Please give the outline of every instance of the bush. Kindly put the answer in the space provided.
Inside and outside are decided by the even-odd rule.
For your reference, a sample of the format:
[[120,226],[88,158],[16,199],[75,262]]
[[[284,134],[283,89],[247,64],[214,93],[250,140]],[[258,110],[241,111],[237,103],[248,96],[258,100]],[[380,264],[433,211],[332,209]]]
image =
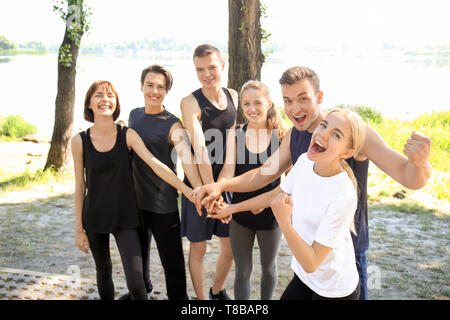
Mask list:
[[363,121],[367,123],[372,123],[379,124],[383,121],[383,117],[381,113],[377,110],[376,109],[369,106],[359,105],[348,105],[340,104],[342,105],[337,105],[336,108],[344,109],[348,109],[353,111],[359,114]]
[[4,136],[14,138],[20,138],[26,135],[36,133],[37,131],[36,127],[32,124],[27,122],[19,115],[13,116],[0,117],[0,136]]

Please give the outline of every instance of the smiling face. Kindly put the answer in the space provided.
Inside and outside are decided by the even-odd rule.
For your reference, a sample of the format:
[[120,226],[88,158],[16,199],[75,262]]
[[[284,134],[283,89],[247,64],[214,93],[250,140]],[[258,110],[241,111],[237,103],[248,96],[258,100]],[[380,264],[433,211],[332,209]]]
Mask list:
[[272,102],[269,98],[265,96],[261,90],[254,88],[248,88],[242,92],[241,97],[241,105],[245,116],[249,124],[260,127],[266,125],[267,118],[267,114],[268,110],[272,107]]
[[145,105],[149,107],[160,107],[163,105],[163,101],[167,93],[166,84],[166,80],[163,74],[152,72],[148,72],[145,77],[141,90],[143,94],[145,101]]
[[337,112],[332,112],[327,115],[325,119],[321,121],[313,133],[307,155],[310,160],[315,162],[336,163],[342,159],[348,159],[353,153],[354,149],[352,149],[352,132],[350,123],[345,114]]
[[98,86],[95,90],[91,96],[89,104],[89,109],[93,112],[94,119],[98,117],[109,117],[109,116],[113,117],[116,110],[117,98],[111,87],[105,84]]
[[282,84],[282,90],[285,112],[298,131],[303,131],[307,130],[311,132],[316,128],[320,121],[320,110],[319,106],[322,102],[323,96],[322,90],[316,93],[309,80],[305,78],[293,84]]
[[212,53],[202,57],[194,57],[194,63],[197,75],[197,76],[203,87],[208,88],[214,88],[221,85],[221,75],[224,70],[225,64],[223,60],[215,53]]

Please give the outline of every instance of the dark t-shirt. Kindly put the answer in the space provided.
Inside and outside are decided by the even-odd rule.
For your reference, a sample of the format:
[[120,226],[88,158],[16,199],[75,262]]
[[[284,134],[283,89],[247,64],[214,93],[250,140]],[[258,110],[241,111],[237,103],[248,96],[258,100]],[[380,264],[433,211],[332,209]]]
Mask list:
[[[156,158],[166,165],[176,174],[176,169],[177,155],[172,144],[169,143],[169,136],[170,130],[175,123],[180,121],[176,116],[166,110],[158,114],[149,114],[145,113],[145,109],[142,107],[131,110],[129,117],[129,127],[133,129],[138,133],[148,149]],[[177,199],[178,195],[178,191],[163,180],[133,151],[132,171],[136,192],[138,207],[139,209],[156,213],[170,213],[178,211]]]

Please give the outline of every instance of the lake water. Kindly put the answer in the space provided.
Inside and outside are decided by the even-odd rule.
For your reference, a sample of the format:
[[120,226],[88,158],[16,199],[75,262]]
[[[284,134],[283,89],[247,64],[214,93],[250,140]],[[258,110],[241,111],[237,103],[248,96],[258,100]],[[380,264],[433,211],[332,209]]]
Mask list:
[[[273,99],[278,106],[282,106],[282,99],[278,80],[284,70],[294,65],[303,65],[312,68],[319,74],[324,95],[324,107],[330,107],[339,104],[359,104],[368,105],[377,109],[387,116],[405,119],[433,111],[450,110],[450,67],[437,65],[431,61],[408,62],[406,56],[399,54],[374,53],[369,56],[355,53],[347,54],[293,52],[271,56],[273,61],[264,65],[262,71],[262,81],[268,85]],[[179,103],[182,98],[199,87],[192,61],[188,55],[181,59],[168,59],[163,56],[155,58],[131,58],[80,56],[78,62],[78,68],[76,84],[75,131],[86,128],[90,124],[83,120],[83,109],[84,95],[93,81],[100,79],[110,80],[115,86],[120,97],[122,112],[120,118],[126,120],[131,109],[143,105],[143,98],[140,89],[140,73],[148,64],[159,63],[165,65],[172,73],[174,77],[173,88],[166,97],[165,105],[168,110],[176,114],[180,114]],[[41,134],[52,134],[54,119],[54,105],[57,87],[57,56],[53,54],[40,56],[22,55],[5,58],[0,56],[0,115],[10,115],[19,114],[26,120],[35,124]],[[224,86],[228,77],[225,71]]]

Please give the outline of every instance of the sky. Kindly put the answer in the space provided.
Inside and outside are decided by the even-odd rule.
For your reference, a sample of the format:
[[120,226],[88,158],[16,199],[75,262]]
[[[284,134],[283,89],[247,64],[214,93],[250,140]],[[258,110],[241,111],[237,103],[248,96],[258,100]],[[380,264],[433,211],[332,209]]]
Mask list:
[[[263,22],[265,29],[272,34],[271,41],[295,45],[304,44],[378,44],[387,43],[417,47],[421,47],[427,44],[443,44],[450,45],[450,20],[447,16],[448,10],[448,0],[276,0],[263,0],[269,17]],[[201,42],[207,40],[214,40],[221,43],[227,43],[228,25],[228,0],[87,0],[93,11],[91,30],[82,41],[88,43],[146,39],[173,38],[181,42]],[[63,23],[52,10],[53,0],[3,0],[0,7],[0,34],[15,42],[39,41],[58,45],[62,40],[64,29]]]

